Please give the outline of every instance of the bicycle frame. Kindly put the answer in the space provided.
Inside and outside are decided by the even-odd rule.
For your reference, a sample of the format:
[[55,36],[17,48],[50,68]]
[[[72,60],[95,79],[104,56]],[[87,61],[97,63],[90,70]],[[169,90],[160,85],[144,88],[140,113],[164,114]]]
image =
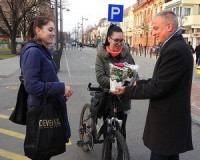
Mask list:
[[[77,142],[77,145],[82,148],[83,152],[88,152],[92,150],[95,144],[99,143],[103,143],[102,152],[102,160],[105,160],[113,158],[116,159],[130,160],[129,152],[127,144],[125,139],[122,133],[122,124],[123,120],[118,119],[117,105],[116,104],[116,103],[118,99],[121,103],[120,98],[118,95],[111,95],[112,97],[112,105],[111,112],[105,120],[103,117],[103,124],[98,131],[98,126],[97,121],[98,123],[98,117],[95,113],[91,112],[91,104],[86,103],[83,107],[81,112],[80,121],[79,131],[80,141]],[[101,88],[90,87],[92,86],[89,82],[88,89],[90,91],[107,92],[107,94],[109,90],[105,90]],[[103,136],[104,134],[104,139],[102,140],[100,139],[102,134]],[[93,97],[94,95],[90,92]],[[122,115],[123,117],[123,112]],[[105,131],[106,128],[106,133]]]
[[115,130],[116,130],[120,131],[122,127],[122,123],[123,121],[117,118],[117,112],[116,101],[119,100],[121,102],[119,95],[112,95],[112,110],[111,108],[112,113],[110,113],[110,114],[105,121],[108,122],[106,123],[104,122],[100,129],[99,128],[99,132],[98,132],[95,124],[95,131],[93,131],[94,133],[93,137],[95,142],[98,142],[99,140],[99,139],[103,133],[104,127],[108,128],[107,129],[106,135],[110,137],[112,135],[112,131]]
[[[96,143],[102,143],[103,141],[104,140],[99,140],[101,136],[102,135],[106,132],[104,132],[105,126],[107,130],[106,134],[107,136],[111,136],[113,130],[117,130],[120,131],[122,126],[122,120],[118,119],[117,116],[117,112],[116,101],[119,100],[121,102],[119,95],[112,95],[112,107],[111,111],[112,111],[103,124],[100,128],[101,129],[97,130],[97,124],[98,118],[94,117],[95,125],[93,126],[91,134],[93,138],[95,144]],[[88,91],[90,91],[90,95],[93,96],[94,96],[94,91],[106,92],[109,93],[109,89],[105,89],[101,88],[91,87],[91,83],[89,83],[88,87]],[[88,116],[83,122],[85,122],[91,118],[92,118],[93,115],[90,113]],[[83,125],[82,131],[79,132],[82,132],[87,131],[87,128]]]

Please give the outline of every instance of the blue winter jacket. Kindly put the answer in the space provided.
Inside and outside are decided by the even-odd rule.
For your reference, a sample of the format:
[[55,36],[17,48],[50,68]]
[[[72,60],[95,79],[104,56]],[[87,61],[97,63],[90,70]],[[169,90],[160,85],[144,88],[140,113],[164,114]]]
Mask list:
[[65,123],[64,125],[66,134],[66,142],[71,135],[70,128],[68,120],[66,102],[66,98],[64,97],[65,87],[64,83],[63,82],[59,82],[59,80],[57,76],[57,69],[56,65],[52,59],[50,51],[44,46],[40,45],[36,43],[27,43],[22,49],[20,55],[20,64],[22,73],[24,78],[24,82],[25,88],[29,95],[27,100],[28,108],[35,107],[40,107],[43,96],[44,95],[48,96],[55,98],[62,104],[64,112],[64,117]]

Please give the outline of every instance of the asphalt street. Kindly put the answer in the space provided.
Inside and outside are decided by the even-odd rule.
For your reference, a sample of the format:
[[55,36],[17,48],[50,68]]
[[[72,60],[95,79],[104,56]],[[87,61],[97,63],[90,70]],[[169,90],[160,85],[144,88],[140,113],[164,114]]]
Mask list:
[[[79,119],[82,106],[86,103],[89,103],[91,98],[87,90],[87,86],[89,82],[97,86],[94,70],[94,65],[96,54],[96,49],[89,48],[85,48],[81,51],[77,50],[64,50],[61,60],[61,67],[58,73],[59,79],[72,87],[74,91],[73,96],[69,98],[68,102],[67,102],[69,119],[71,127],[72,135],[70,142],[67,146],[67,151],[63,154],[52,158],[52,160],[92,160],[94,159],[101,160],[101,154],[102,144],[97,144],[91,152],[85,153],[76,145],[77,140],[79,140],[78,128],[79,124]],[[19,56],[9,60],[0,61],[0,159],[5,160],[9,159],[16,160],[28,160],[24,156],[23,147],[23,143],[25,131],[25,126],[16,125],[8,120],[8,117],[12,110],[16,100],[16,96],[19,85],[18,75],[20,75],[19,64]],[[143,144],[142,137],[148,106],[148,100],[133,100],[131,112],[128,117],[127,124],[127,143],[129,148],[131,159],[136,160],[148,160],[150,152]],[[197,107],[193,113],[196,118],[193,118],[192,132],[194,147],[195,150],[181,154],[181,160],[200,160],[200,142],[199,138],[200,132],[200,124],[199,117],[197,113],[199,105],[198,94],[199,96],[198,88],[200,84],[200,75],[195,74],[195,69],[194,69],[192,102],[193,108]],[[139,71],[140,77],[145,79],[151,77],[156,60],[156,59],[145,58],[140,56],[134,56],[136,63],[140,66]],[[7,69],[3,69],[5,65]]]

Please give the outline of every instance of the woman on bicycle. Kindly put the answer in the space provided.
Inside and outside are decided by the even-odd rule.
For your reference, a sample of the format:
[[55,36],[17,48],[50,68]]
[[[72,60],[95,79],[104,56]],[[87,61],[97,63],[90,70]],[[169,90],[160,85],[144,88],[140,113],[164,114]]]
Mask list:
[[[96,78],[101,87],[106,88],[110,88],[110,69],[109,64],[112,63],[126,62],[130,64],[135,64],[134,60],[129,51],[128,47],[124,44],[123,33],[122,29],[118,26],[114,24],[111,24],[108,29],[106,37],[105,43],[100,44],[97,49],[97,54],[95,66]],[[131,110],[131,101],[127,99],[126,98],[126,97],[122,95],[120,99],[122,103],[118,102],[117,103],[117,109],[118,113],[117,114],[117,118],[123,120],[122,127],[122,133],[125,138],[126,138],[126,127],[127,113],[128,115],[130,108]],[[112,104],[112,98],[109,94],[106,98],[106,104],[104,109],[103,116],[104,122],[110,113],[110,111]]]

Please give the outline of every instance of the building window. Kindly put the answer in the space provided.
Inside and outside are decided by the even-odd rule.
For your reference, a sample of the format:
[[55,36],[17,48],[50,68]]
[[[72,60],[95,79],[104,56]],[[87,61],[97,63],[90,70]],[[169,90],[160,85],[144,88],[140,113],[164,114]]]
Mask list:
[[173,8],[172,10],[178,17],[180,15],[179,11],[179,7],[175,7],[177,8]]
[[183,8],[183,16],[187,16],[191,15],[191,8]]
[[198,9],[198,13],[200,16],[200,3]]

